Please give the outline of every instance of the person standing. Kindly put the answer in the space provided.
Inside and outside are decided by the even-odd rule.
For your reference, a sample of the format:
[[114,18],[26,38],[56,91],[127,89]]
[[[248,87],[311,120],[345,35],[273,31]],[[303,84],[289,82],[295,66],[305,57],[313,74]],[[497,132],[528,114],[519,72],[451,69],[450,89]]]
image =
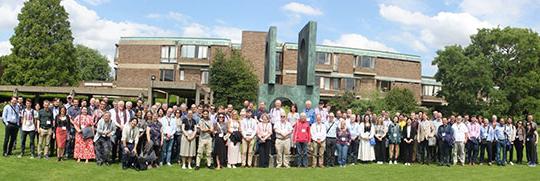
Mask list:
[[327,126],[322,123],[321,115],[316,115],[316,123],[312,124],[310,130],[311,131],[312,147],[313,152],[312,155],[312,167],[317,167],[317,165],[322,168],[324,163],[324,157],[326,136],[326,127]]
[[506,151],[508,139],[505,130],[505,119],[501,117],[499,123],[495,129],[495,136],[497,144],[497,149],[495,158],[496,158],[497,165],[501,166],[505,166],[506,164],[506,158],[507,156]]
[[517,164],[521,164],[523,159],[523,152],[526,134],[525,133],[526,131],[522,121],[519,121],[516,125],[516,133],[514,141],[514,144],[513,144],[516,150],[516,154],[517,158],[516,162]]
[[[136,168],[134,164],[136,163],[138,138],[139,130],[137,126],[138,122],[138,118],[134,117],[129,121],[129,124],[126,124],[124,128],[122,130],[122,135],[121,140],[123,149],[122,166],[123,170],[134,167]],[[112,135],[112,130],[110,134]]]
[[454,165],[459,161],[462,166],[464,165],[465,161],[465,152],[464,148],[467,141],[468,135],[468,129],[466,125],[462,122],[463,118],[459,115],[456,120],[456,123],[452,125],[452,130],[453,128],[455,143],[454,141],[453,156],[453,163]]
[[176,131],[176,122],[173,120],[172,115],[173,111],[172,108],[168,108],[165,116],[161,118],[160,123],[161,121],[162,127],[162,131],[161,131],[163,139],[162,148],[162,154],[160,165],[166,164],[171,167],[171,155],[174,135]]
[[468,128],[468,137],[467,146],[466,144],[467,150],[466,163],[468,163],[471,165],[477,164],[478,162],[479,145],[480,131],[481,127],[477,120],[476,116],[472,116],[470,120],[471,120],[471,123],[469,123]]
[[207,168],[211,168],[212,162],[212,158],[211,154],[213,149],[212,146],[212,142],[213,142],[211,134],[213,133],[214,129],[211,121],[208,114],[209,113],[206,109],[202,113],[202,118],[199,123],[198,126],[200,129],[199,141],[197,157],[196,158],[196,165],[195,170],[198,170],[200,167],[200,163],[203,156],[207,158],[206,159]]
[[412,121],[411,117],[406,119],[406,123],[404,126],[402,131],[403,139],[402,149],[404,153],[404,165],[409,166],[412,162],[413,158],[413,154],[414,138],[415,140],[417,130],[414,129],[412,125]]
[[397,160],[399,156],[400,151],[399,146],[401,142],[402,137],[401,134],[401,129],[398,123],[399,117],[395,116],[392,123],[390,124],[389,125],[388,131],[389,147],[389,152],[390,150],[389,157],[390,155],[389,161],[390,159],[389,164],[397,164]]
[[214,149],[213,153],[215,154],[216,158],[216,169],[219,170],[223,167],[221,166],[226,163],[227,150],[225,141],[226,142],[225,138],[230,136],[229,135],[227,129],[227,125],[225,122],[225,115],[222,113],[218,113],[216,117],[217,117],[217,122],[213,125],[215,138],[214,141]]
[[172,152],[171,161],[175,163],[180,163],[181,160],[180,155],[181,146],[182,130],[182,114],[181,110],[178,109],[174,111],[174,116],[173,120],[176,124],[176,132],[175,130]]
[[119,161],[122,157],[123,149],[121,144],[120,139],[122,136],[122,130],[125,124],[128,124],[128,122],[131,118],[129,112],[125,109],[125,105],[124,101],[119,101],[114,109],[108,110],[111,114],[111,119],[115,125],[116,126],[115,137],[116,138],[114,141],[112,151],[112,161],[114,162],[118,159]]
[[358,159],[359,138],[359,132],[360,126],[359,128],[359,123],[361,120],[361,115],[356,115],[355,117],[351,118],[351,122],[350,124],[349,131],[351,135],[351,139],[350,144],[348,150],[349,154],[348,158],[348,162],[352,164],[353,165],[355,165]]
[[247,111],[241,123],[242,144],[241,145],[242,167],[250,167],[252,166],[252,162],[255,150],[254,150],[256,142],[256,136],[257,120],[252,117],[252,115],[251,111]]
[[448,122],[447,118],[442,118],[442,125],[438,127],[437,136],[441,142],[440,141],[439,147],[441,158],[439,161],[439,165],[442,166],[450,166],[450,151],[452,148],[454,140],[454,134],[452,126],[449,125]]
[[291,143],[291,136],[293,129],[292,125],[288,120],[284,112],[280,115],[280,121],[275,124],[274,129],[274,130],[276,134],[276,140],[275,147],[277,153],[277,157],[276,161],[277,163],[276,168],[283,167],[289,168],[289,162]]
[[232,113],[231,120],[228,121],[228,134],[230,135],[227,142],[228,146],[227,155],[228,168],[236,168],[236,164],[241,163],[240,142],[241,142],[240,123],[240,119],[237,111],[233,109]]
[[161,131],[162,131],[162,125],[160,121],[157,113],[149,113],[147,114],[152,116],[152,120],[147,120],[146,137],[146,143],[144,151],[145,152],[144,156],[145,156],[147,160],[148,166],[153,167],[159,167],[158,161],[159,155],[162,152],[160,151],[162,144],[162,139],[163,139]]
[[270,167],[269,166],[269,159],[271,148],[271,144],[272,126],[270,122],[269,117],[266,113],[261,116],[261,121],[257,126],[257,132],[259,152],[259,167],[264,168]]
[[70,125],[71,121],[68,115],[67,114],[67,110],[65,107],[61,106],[58,114],[55,119],[56,129],[56,135],[57,155],[58,162],[59,161],[66,158],[64,158],[64,153],[66,146],[67,138],[68,134],[68,130],[70,130]]
[[337,132],[337,145],[338,159],[338,163],[341,167],[345,167],[347,160],[348,147],[350,144],[351,139],[351,135],[345,121],[340,121],[340,126],[335,129],[339,130]]
[[109,165],[111,160],[110,160],[112,149],[112,138],[114,134],[116,129],[114,124],[111,120],[111,114],[108,112],[104,112],[100,119],[97,123],[97,127],[96,132],[94,139],[96,150],[96,163],[99,167],[104,164]]
[[536,167],[537,162],[538,162],[537,158],[537,154],[538,134],[536,130],[537,128],[536,122],[533,119],[533,115],[529,115],[527,116],[526,131],[526,144],[525,142],[526,147],[528,164],[531,167]]
[[308,144],[311,138],[311,133],[309,124],[307,121],[306,114],[301,112],[300,117],[300,118],[296,123],[294,127],[293,136],[293,144],[295,144],[297,153],[296,154],[296,158],[297,166],[300,167],[308,167]]
[[73,99],[73,97],[69,97],[72,95],[68,96],[68,103],[70,104],[63,105],[67,107],[69,119],[70,119],[70,127],[69,134],[67,138],[66,152],[65,156],[66,158],[75,156],[74,155],[75,138],[76,132],[75,127],[72,122],[81,112],[81,110],[79,106],[79,100],[77,99]]
[[504,124],[505,129],[505,133],[507,137],[508,141],[506,146],[508,147],[506,149],[508,153],[507,163],[511,165],[514,165],[513,161],[512,163],[513,157],[513,151],[514,143],[516,136],[516,128],[513,124],[512,118],[509,117],[507,120],[505,126]]
[[37,128],[36,123],[37,117],[34,115],[38,115],[36,111],[31,107],[32,105],[31,99],[26,99],[26,107],[25,109],[21,111],[21,131],[22,129],[21,136],[21,153],[18,157],[23,157],[25,153],[26,144],[26,140],[28,136],[30,140],[30,152],[31,158],[35,158],[35,145],[34,143],[36,130]]
[[78,163],[82,159],[86,159],[85,163],[88,163],[89,159],[94,159],[95,157],[94,146],[93,141],[93,137],[89,137],[85,138],[83,135],[83,131],[86,132],[94,132],[93,124],[94,124],[92,116],[88,115],[86,107],[81,107],[81,114],[74,119],[73,124],[75,127],[77,133],[76,134],[75,141],[74,158],[76,158]]
[[306,108],[305,106],[304,113],[306,114],[306,118],[308,122],[310,125],[314,124],[316,120],[316,116],[315,111],[312,107],[312,102],[309,100],[308,99],[305,103]]
[[366,115],[363,116],[363,120],[364,121],[359,124],[360,129],[359,134],[360,132],[360,138],[358,155],[358,159],[364,163],[373,161],[375,160],[375,156],[374,149],[375,142],[374,138],[375,130],[372,125],[370,120],[370,116],[366,114]]
[[[340,122],[337,118],[334,117],[334,113],[328,113],[328,118],[326,122],[322,121],[325,125],[326,129],[326,138],[325,142],[326,142],[325,148],[324,161],[327,167],[328,166],[333,167],[336,161],[335,159],[336,143],[336,138],[338,129]],[[321,120],[323,116],[321,113]],[[323,109],[321,106],[321,110]],[[320,112],[324,112],[324,109],[323,111]],[[344,122],[346,121],[341,121]]]
[[280,117],[282,113],[285,114],[285,110],[282,108],[282,104],[280,100],[276,100],[274,103],[274,105],[275,107],[271,109],[269,114],[270,120],[270,122],[272,125],[280,121]]
[[377,164],[383,164],[386,154],[386,147],[385,149],[387,131],[387,127],[384,126],[384,117],[380,117],[376,119],[375,124],[373,127],[374,128],[375,136],[374,134],[376,144],[375,145],[375,156]]
[[[193,112],[190,110],[187,115],[183,120],[182,125],[182,133],[183,131],[182,140],[180,154],[182,158],[182,169],[191,169],[192,158],[195,156],[196,143],[195,142],[196,133],[197,131],[196,122],[193,117]],[[186,166],[187,163],[187,168]]]
[[427,115],[425,114],[420,114],[420,121],[418,125],[417,140],[418,146],[419,144],[419,148],[418,152],[420,156],[419,158],[417,157],[418,161],[422,163],[423,164],[429,164],[429,162],[431,162],[434,155],[431,155],[429,151],[428,150],[430,140],[431,140],[435,139],[435,135],[436,131],[432,121],[427,120]]
[[53,115],[51,110],[49,107],[49,102],[50,101],[46,100],[42,103],[44,108],[39,111],[39,117],[37,126],[38,125],[39,126],[38,131],[39,136],[38,145],[38,158],[42,158],[43,157],[46,159],[50,158],[49,157],[49,153],[50,137],[52,136],[53,120]]
[[[494,129],[493,127],[487,118],[485,118],[482,126],[480,130],[481,143],[480,150],[480,156],[481,162],[486,162],[490,165],[492,164],[493,146],[492,148],[494,137]],[[484,153],[487,152],[487,159],[488,160],[484,161]]]

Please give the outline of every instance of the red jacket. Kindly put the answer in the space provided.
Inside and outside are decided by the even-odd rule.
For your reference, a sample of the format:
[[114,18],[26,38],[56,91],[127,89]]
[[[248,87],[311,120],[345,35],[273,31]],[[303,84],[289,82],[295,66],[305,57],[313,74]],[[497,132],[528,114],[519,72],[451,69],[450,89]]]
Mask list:
[[310,126],[308,122],[304,120],[305,121],[299,121],[301,120],[297,121],[295,127],[294,125],[293,138],[293,142],[295,143],[299,142],[301,143],[305,143],[309,142],[311,137],[310,132]]

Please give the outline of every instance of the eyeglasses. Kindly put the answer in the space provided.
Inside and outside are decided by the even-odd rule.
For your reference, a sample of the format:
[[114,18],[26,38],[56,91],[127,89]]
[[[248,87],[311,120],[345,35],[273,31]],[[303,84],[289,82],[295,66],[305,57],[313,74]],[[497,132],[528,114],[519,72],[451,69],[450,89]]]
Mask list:
[[285,118],[287,116],[281,116],[281,118]]
[[222,116],[218,117],[221,118],[225,118]]

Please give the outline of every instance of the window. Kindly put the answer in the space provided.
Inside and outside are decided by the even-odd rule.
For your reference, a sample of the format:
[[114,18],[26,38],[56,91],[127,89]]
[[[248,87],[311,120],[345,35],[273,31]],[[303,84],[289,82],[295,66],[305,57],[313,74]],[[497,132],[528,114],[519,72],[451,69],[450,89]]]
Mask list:
[[345,90],[352,91],[355,89],[355,81],[356,83],[355,79],[351,78],[345,78]]
[[115,75],[114,79],[116,82],[118,75],[118,69],[116,66],[114,69],[114,75]]
[[118,59],[119,57],[119,48],[120,47],[116,46],[115,57],[115,59]]
[[284,76],[280,75],[276,75],[276,78],[275,83],[278,84],[282,84],[282,77]]
[[334,54],[333,59],[333,66],[332,68],[334,72],[337,72],[338,71],[339,63],[339,56],[336,54]]
[[276,68],[275,66],[276,71],[281,72],[283,63],[282,56],[282,52],[276,52]]
[[341,79],[339,78],[333,78],[332,81],[332,90],[339,90],[340,88],[341,83]]
[[181,57],[184,58],[203,59],[207,59],[208,55],[208,46],[204,46],[188,45],[182,45],[181,52]]
[[174,70],[171,70],[164,69],[160,70],[160,81],[174,81]]
[[184,70],[180,70],[179,72],[180,76],[179,74],[180,80],[184,81],[183,80],[185,79],[184,74],[185,73]]
[[326,90],[330,90],[330,78],[326,77],[320,77],[320,84],[319,82],[320,89]]
[[355,62],[355,67],[372,68],[374,68],[374,58],[369,56],[357,56]]
[[210,73],[206,70],[205,70],[201,72],[201,84],[208,84],[209,74]]
[[161,49],[161,63],[175,63],[177,62],[176,55],[176,46],[162,46]]
[[438,91],[442,90],[440,86],[428,85],[423,85],[423,95],[426,96],[437,96]]
[[378,81],[378,87],[380,91],[385,92],[390,91],[391,89],[391,83],[390,81],[386,81],[380,80],[382,81]]
[[331,59],[332,58],[332,54],[328,53],[321,52],[317,52],[317,64],[321,64],[330,65]]

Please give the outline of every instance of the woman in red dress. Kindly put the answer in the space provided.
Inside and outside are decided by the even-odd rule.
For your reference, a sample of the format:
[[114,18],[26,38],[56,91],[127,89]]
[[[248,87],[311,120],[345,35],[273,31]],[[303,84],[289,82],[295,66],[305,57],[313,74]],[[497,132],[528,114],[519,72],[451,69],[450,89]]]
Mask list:
[[67,130],[69,130],[70,122],[69,116],[67,116],[67,109],[63,106],[59,106],[61,107],[59,111],[59,113],[56,118],[56,135],[57,153],[57,157],[59,162],[63,159],[65,146],[66,145],[67,135]]
[[73,124],[76,130],[74,156],[77,160],[79,163],[81,159],[85,159],[87,164],[89,159],[95,159],[95,154],[94,149],[93,138],[89,138],[85,139],[83,138],[83,134],[82,132],[84,128],[89,127],[94,131],[93,129],[94,121],[93,123],[93,118],[90,114],[89,116],[87,112],[88,111],[86,107],[82,107],[81,110],[81,114],[74,119]]

